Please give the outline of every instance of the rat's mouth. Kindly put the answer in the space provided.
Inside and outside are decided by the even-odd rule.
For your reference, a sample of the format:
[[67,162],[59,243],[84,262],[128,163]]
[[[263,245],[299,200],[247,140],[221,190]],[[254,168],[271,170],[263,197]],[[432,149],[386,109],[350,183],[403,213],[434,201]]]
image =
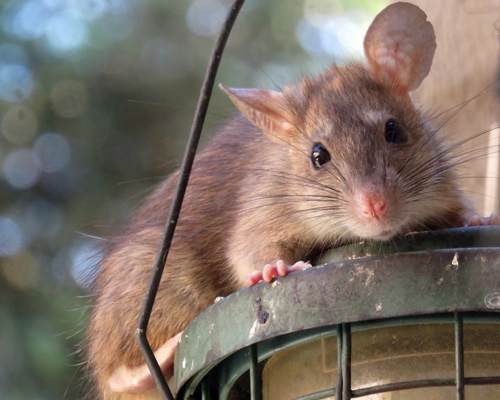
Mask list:
[[369,239],[377,241],[386,241],[407,231],[406,226],[407,222],[406,219],[399,219],[392,217],[394,218],[382,220],[378,219],[374,220],[374,219],[368,221],[364,220],[352,227],[352,232],[360,238]]
[[371,238],[375,240],[386,241],[391,239],[396,236],[406,233],[408,230],[408,220],[405,218],[400,219],[392,218],[393,219],[384,221],[377,226],[379,227],[372,227],[372,233]]
[[365,231],[361,234],[359,234],[359,237],[367,239],[382,241],[385,241],[390,239],[397,234],[397,230],[395,229],[390,228],[381,231],[375,232],[371,232],[367,230]]

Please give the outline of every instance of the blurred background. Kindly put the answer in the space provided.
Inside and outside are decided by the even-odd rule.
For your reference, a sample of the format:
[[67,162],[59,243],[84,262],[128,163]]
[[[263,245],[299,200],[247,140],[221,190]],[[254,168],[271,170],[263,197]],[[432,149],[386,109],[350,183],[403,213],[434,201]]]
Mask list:
[[[210,52],[231,0],[1,0],[0,16],[0,399],[80,399],[85,391],[78,345],[82,340],[91,298],[87,295],[93,266],[100,259],[98,244],[117,231],[156,184],[177,166],[181,160]],[[315,74],[331,63],[342,63],[361,58],[363,36],[373,18],[388,2],[381,0],[247,0],[231,34],[216,81],[235,87],[275,88],[298,80],[305,74]],[[224,94],[215,88],[205,128],[204,139],[236,111]],[[490,23],[488,32],[496,39],[496,32]],[[458,104],[461,100],[454,96],[451,104]],[[488,76],[489,84],[496,78]]]
[[[184,150],[199,92],[212,47],[231,0],[3,0],[0,17],[0,399],[80,399],[84,391],[78,346],[83,337],[90,299],[87,295],[90,268],[99,258],[97,244],[117,231],[155,185],[179,164]],[[363,35],[373,17],[384,5],[384,1],[298,1],[247,0],[228,43],[217,80],[230,86],[271,88],[295,81],[305,73],[317,73],[328,63],[361,57]],[[208,133],[236,111],[225,95],[216,88],[205,128]]]

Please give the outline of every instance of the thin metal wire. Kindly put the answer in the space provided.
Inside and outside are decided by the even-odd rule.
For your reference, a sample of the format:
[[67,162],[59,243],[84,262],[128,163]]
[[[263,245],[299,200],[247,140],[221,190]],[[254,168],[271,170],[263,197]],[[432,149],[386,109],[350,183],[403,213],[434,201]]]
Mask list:
[[488,377],[472,377],[464,378],[464,384],[467,385],[499,385],[500,383],[500,376],[492,376]]
[[343,400],[350,400],[352,395],[351,386],[351,354],[352,348],[351,327],[349,323],[345,324],[342,324],[342,382],[343,388],[342,395]]
[[317,392],[294,398],[293,400],[319,400],[332,397],[335,397],[336,393],[336,389],[332,388],[334,389],[329,389]]
[[455,349],[456,371],[456,380],[457,400],[465,400],[464,375],[464,345],[463,322],[463,318],[461,314],[455,311],[454,315],[455,339]]
[[[455,386],[456,385],[454,377],[447,379],[432,379],[407,381],[374,386],[352,390],[351,398],[357,398],[375,394],[397,391],[433,387]],[[464,385],[500,385],[500,377],[495,376],[493,377],[484,377],[464,378]],[[335,396],[335,389],[329,389],[309,394],[299,397],[293,399],[295,400],[315,400]]]
[[255,344],[250,347],[250,357],[251,361],[250,366],[250,382],[251,396],[251,400],[261,400],[262,396],[262,388],[260,375],[258,372],[258,362],[257,345]]
[[182,204],[200,137],[214,84],[216,75],[223,51],[232,27],[245,0],[235,0],[224,23],[220,34],[213,49],[211,59],[205,77],[201,91],[184,158],[180,170],[179,177],[165,227],[160,248],[153,269],[148,287],[139,316],[136,332],[136,338],[142,353],[163,399],[172,400],[174,399],[147,339],[147,329],[164,268]]
[[[433,387],[456,386],[455,378],[450,378],[448,379],[431,379],[400,382],[374,386],[355,390],[352,391],[352,397],[356,398],[374,394],[396,391],[429,387]],[[495,376],[491,377],[482,377],[464,378],[464,385],[495,385],[500,384],[500,376]]]
[[375,386],[359,389],[353,391],[353,397],[356,398],[374,394],[388,392],[405,390],[429,387],[433,387],[454,386],[456,381],[452,378],[448,379],[430,379],[409,381],[393,383]]

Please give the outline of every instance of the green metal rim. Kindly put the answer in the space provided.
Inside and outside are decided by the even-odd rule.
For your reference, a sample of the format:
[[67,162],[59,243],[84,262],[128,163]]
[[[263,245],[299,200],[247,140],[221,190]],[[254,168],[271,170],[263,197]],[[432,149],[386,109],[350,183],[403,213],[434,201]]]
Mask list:
[[[195,375],[183,385],[180,398],[185,398],[196,390],[202,380],[217,366],[220,392],[220,398],[226,398],[230,389],[240,376],[249,370],[251,363],[249,346],[237,351],[224,359],[218,360],[211,364]],[[309,342],[337,335],[337,325],[333,325],[305,330],[271,338],[255,344],[258,355],[258,362],[262,362],[283,351]],[[382,328],[409,325],[436,324],[454,324],[454,313],[439,314],[403,317],[366,321],[351,324],[352,332]],[[462,313],[464,324],[483,324],[487,323],[500,325],[500,313],[490,312],[476,312],[472,313]],[[314,394],[311,398],[316,398]]]
[[318,264],[338,262],[347,260],[371,257],[397,253],[401,253],[418,252],[441,249],[466,248],[473,248],[496,247],[500,246],[500,226],[484,226],[478,227],[457,228],[444,230],[411,233],[401,237],[395,238],[388,242],[381,242],[367,241],[353,244],[330,250],[324,253],[318,260]]
[[[412,236],[413,246],[407,245],[407,253],[395,253],[403,248],[396,243],[397,249],[382,250],[376,255],[372,252],[364,254],[363,258],[331,263],[276,279],[272,284],[262,283],[235,293],[207,309],[188,326],[177,348],[175,364],[175,392],[196,375],[195,381],[211,368],[230,355],[252,344],[304,330],[324,328],[342,323],[389,319],[400,317],[436,314],[458,311],[463,312],[487,312],[500,311],[500,247],[492,247],[491,236],[495,237],[496,246],[500,245],[500,229],[486,227],[423,233]],[[441,249],[420,250],[421,241],[435,243],[437,235],[445,240],[448,236],[450,245],[440,244]]]

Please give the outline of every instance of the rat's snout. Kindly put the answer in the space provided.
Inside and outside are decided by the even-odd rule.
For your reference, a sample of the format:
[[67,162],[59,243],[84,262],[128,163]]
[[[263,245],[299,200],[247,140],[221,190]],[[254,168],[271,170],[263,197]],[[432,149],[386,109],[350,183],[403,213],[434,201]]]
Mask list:
[[375,218],[379,218],[384,216],[387,212],[387,206],[385,198],[381,193],[371,191],[366,193],[361,194],[358,199],[358,203],[361,215],[368,219]]

